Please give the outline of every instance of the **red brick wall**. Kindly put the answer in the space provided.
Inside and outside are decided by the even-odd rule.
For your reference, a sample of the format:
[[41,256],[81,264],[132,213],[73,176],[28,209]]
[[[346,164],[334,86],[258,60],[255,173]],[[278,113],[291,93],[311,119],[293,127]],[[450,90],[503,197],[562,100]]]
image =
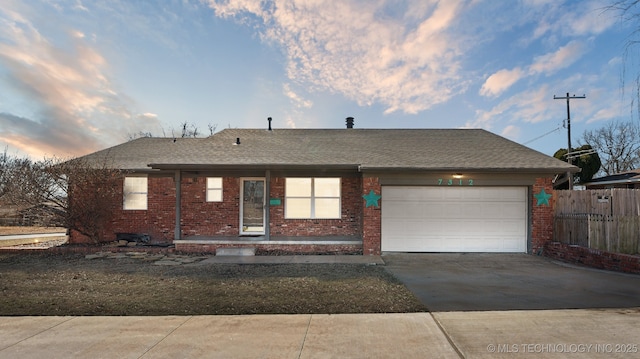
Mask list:
[[[362,254],[362,247],[359,245],[314,245],[306,244],[302,245],[286,244],[275,245],[271,244],[253,244],[249,247],[254,247],[257,249],[256,254],[261,255],[280,255],[304,253],[305,254]],[[248,247],[244,244],[176,244],[175,251],[181,253],[215,253],[218,248],[237,248]]]
[[[102,236],[102,241],[107,242],[116,240],[116,233],[142,233],[150,235],[152,242],[159,243],[168,243],[172,242],[174,236],[175,220],[175,189],[173,177],[148,177],[148,210],[122,210],[123,195],[122,197],[124,179],[120,181],[117,193],[118,198],[113,199],[119,202],[118,209],[114,211],[112,218],[106,224]],[[72,230],[69,241],[71,243],[90,243],[91,241],[87,238]]]
[[[342,218],[338,220],[288,220],[284,218],[284,178],[277,177],[271,179],[271,198],[282,198],[282,204],[270,207],[271,236],[362,236],[363,242],[362,250],[365,255],[378,255],[381,251],[381,208],[372,206],[365,209],[362,196],[372,190],[377,194],[381,194],[381,187],[378,178],[342,178]],[[206,177],[197,178],[182,178],[182,235],[225,236],[236,236],[239,232],[240,179],[233,177],[223,178],[223,202],[206,202]],[[148,211],[130,210],[117,210],[107,225],[103,235],[103,241],[114,241],[117,233],[124,232],[145,233],[150,235],[153,242],[171,243],[174,235],[175,219],[175,189],[173,177],[149,177],[148,188]],[[536,198],[532,196],[532,253],[538,253],[553,237],[553,207],[556,199],[552,196],[549,200],[550,206],[542,205],[538,207]],[[533,195],[537,194],[544,188],[546,193],[553,194],[551,179],[537,179],[533,187]],[[77,233],[71,233],[70,243],[87,243],[87,239]],[[122,202],[122,181],[119,189],[120,197],[114,200]],[[379,203],[383,206],[383,198]]]
[[182,185],[181,210],[181,228],[183,236],[238,236],[239,229],[240,179],[236,177],[223,177],[223,202],[206,202],[206,177],[198,177],[196,178],[182,178]]
[[378,178],[363,178],[362,192],[359,197],[359,201],[363,208],[363,255],[381,255],[381,207],[383,204],[384,198],[379,201],[380,207],[371,206],[366,208],[362,196],[367,194],[372,190],[379,195],[381,194],[381,186]]
[[640,256],[629,255],[625,254],[613,253],[600,250],[565,244],[557,242],[547,242],[544,247],[544,255],[551,258],[571,263],[584,265],[596,268],[623,272],[630,273],[640,274]]
[[281,205],[275,205],[270,207],[270,222],[271,236],[361,236],[362,216],[362,211],[361,184],[360,178],[341,178],[341,219],[285,219],[284,207],[285,197],[285,178],[281,177],[271,178],[271,198],[281,198]]
[[[181,185],[181,236],[237,236],[239,232],[240,178],[234,177],[223,177],[223,202],[206,202],[206,177],[183,177]],[[341,182],[342,190],[341,204],[342,210],[341,219],[288,220],[284,218],[284,178],[272,178],[271,183],[271,198],[280,198],[283,204],[270,207],[271,236],[362,236],[362,185],[359,178],[343,178]],[[175,221],[175,188],[173,176],[160,178],[148,177],[148,210],[122,210],[122,191],[123,181],[119,183],[117,209],[105,229],[103,236],[104,241],[112,241],[116,239],[116,233],[127,232],[149,234],[154,243],[171,243],[174,237]],[[71,243],[89,243],[88,239],[76,233],[72,233]]]
[[[553,222],[555,199],[552,182],[552,178],[538,178],[533,186],[532,201],[532,254],[540,253],[546,242],[553,240]],[[549,198],[549,205],[543,204],[539,206],[537,204],[537,200],[534,195],[539,194],[542,189],[548,194],[552,194],[552,198]]]

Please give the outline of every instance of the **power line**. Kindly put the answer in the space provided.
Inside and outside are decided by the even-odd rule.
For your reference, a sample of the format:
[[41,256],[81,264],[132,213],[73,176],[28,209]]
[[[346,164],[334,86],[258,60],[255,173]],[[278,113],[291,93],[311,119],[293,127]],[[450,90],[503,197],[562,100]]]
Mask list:
[[551,134],[560,130],[563,126],[560,126],[556,128],[537,137],[530,140],[526,142],[522,143],[522,145],[526,145],[539,139]]

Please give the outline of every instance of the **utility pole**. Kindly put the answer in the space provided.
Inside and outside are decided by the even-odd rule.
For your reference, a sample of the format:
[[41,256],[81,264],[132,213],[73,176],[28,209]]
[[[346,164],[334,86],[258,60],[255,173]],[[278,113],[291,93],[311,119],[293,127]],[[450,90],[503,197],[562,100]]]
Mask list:
[[[554,100],[561,99],[566,99],[567,107],[567,122],[568,140],[567,159],[569,164],[572,164],[572,159],[571,154],[572,150],[571,145],[571,138],[570,115],[570,99],[585,99],[587,95],[579,96],[571,96],[567,92],[565,97],[558,97],[554,95]],[[573,175],[569,172],[567,173],[569,184],[569,190],[573,189]]]

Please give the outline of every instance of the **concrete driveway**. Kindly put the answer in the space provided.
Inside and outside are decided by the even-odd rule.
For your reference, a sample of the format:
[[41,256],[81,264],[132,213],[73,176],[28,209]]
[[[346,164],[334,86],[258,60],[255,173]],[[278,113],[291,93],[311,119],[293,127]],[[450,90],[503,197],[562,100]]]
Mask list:
[[592,269],[565,264],[542,257],[523,254],[415,254],[385,253],[382,257],[386,264],[385,268],[405,284],[427,307],[431,312],[454,311],[484,311],[548,309],[625,308],[640,307],[640,276]]

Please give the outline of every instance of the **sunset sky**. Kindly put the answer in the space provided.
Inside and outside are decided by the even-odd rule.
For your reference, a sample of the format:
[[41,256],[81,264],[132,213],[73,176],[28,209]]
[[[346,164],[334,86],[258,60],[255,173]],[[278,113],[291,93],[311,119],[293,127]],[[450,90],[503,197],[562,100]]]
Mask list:
[[619,13],[604,10],[609,1],[507,0],[436,1],[432,0],[256,1],[177,0],[173,1],[119,0],[99,1],[77,0],[1,0],[0,5],[0,149],[19,155],[68,157],[82,155],[124,142],[140,131],[160,136],[176,136],[183,121],[193,124],[206,136],[211,125],[219,131],[225,128],[266,128],[270,116],[275,128],[344,128],[346,117],[355,117],[355,128],[483,128],[550,155],[567,144],[566,102],[553,96],[586,95],[586,99],[571,101],[572,143],[577,147],[584,131],[598,128],[610,121],[631,119],[631,85],[630,60],[623,55],[633,24],[620,20]]

